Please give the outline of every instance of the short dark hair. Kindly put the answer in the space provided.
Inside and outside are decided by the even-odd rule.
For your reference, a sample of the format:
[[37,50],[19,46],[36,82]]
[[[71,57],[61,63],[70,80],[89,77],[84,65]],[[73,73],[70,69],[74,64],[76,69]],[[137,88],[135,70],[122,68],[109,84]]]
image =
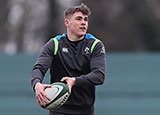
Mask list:
[[82,3],[81,4],[80,6],[74,6],[70,8],[65,10],[64,14],[65,18],[66,18],[71,15],[72,15],[77,12],[81,12],[85,15],[89,16],[91,14],[90,9],[87,7],[88,6]]

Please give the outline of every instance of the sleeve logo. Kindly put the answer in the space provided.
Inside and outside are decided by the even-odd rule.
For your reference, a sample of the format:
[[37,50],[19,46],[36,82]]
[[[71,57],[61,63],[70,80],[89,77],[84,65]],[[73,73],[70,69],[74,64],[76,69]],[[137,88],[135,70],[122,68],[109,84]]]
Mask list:
[[104,45],[101,50],[101,53],[105,53],[105,50]]

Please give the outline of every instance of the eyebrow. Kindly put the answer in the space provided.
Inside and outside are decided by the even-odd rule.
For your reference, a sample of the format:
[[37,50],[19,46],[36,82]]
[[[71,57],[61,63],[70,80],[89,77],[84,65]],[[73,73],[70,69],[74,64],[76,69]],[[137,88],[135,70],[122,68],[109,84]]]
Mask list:
[[82,16],[78,16],[74,18],[78,19],[76,18],[82,18]]
[[[78,16],[76,17],[75,18],[75,19],[82,18],[82,16]],[[87,15],[86,17],[83,18],[86,19],[87,18],[88,19]]]

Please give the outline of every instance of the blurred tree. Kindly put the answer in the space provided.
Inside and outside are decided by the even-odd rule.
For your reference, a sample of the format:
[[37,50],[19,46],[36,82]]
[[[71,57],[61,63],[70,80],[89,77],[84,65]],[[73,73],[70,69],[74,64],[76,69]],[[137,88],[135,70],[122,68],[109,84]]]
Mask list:
[[[90,26],[89,31],[93,33],[97,36],[104,41],[105,45],[109,51],[151,51],[160,50],[159,45],[160,47],[159,37],[159,33],[157,29],[160,25],[159,24],[159,20],[155,17],[153,17],[153,13],[146,0],[101,0],[101,2],[97,1],[91,2],[93,1],[88,1],[82,0],[82,2],[87,3],[90,8],[92,12]],[[156,1],[147,0],[151,3]],[[156,12],[159,12],[160,9],[157,9]],[[156,6],[160,6],[160,4],[156,4]],[[99,9],[95,7],[100,7]]]
[[[7,45],[6,46],[7,52],[8,52],[12,51],[13,53],[16,52],[34,52],[39,51],[48,38],[47,39],[48,32],[50,25],[49,21],[50,17],[49,13],[50,9],[49,4],[50,6],[49,0],[40,0],[42,1],[36,0],[20,0],[22,1],[16,0],[10,0],[9,3],[9,14],[8,18],[9,28],[9,41]],[[52,4],[52,6],[53,8],[55,4]],[[56,23],[54,20],[52,23]],[[15,49],[13,52],[12,49]]]
[[8,11],[7,6],[8,0],[1,0],[0,5],[0,51],[4,50],[4,45],[7,40],[7,35],[8,37],[7,30],[7,21]]
[[65,33],[66,31],[64,24],[64,13],[65,9],[66,9],[74,5],[78,5],[80,3],[79,1],[69,0],[62,0],[54,1],[56,0],[51,0],[49,1],[50,7],[49,5],[50,9],[49,17],[48,35],[48,39],[51,39],[49,38],[54,37],[59,34]]
[[49,20],[47,25],[48,29],[47,27],[47,33],[45,42],[46,42],[52,37],[53,37],[58,34],[59,30],[58,27],[59,29],[59,14],[58,16],[59,8],[59,4],[54,0],[49,0]]
[[89,29],[88,31],[103,41],[105,45],[107,50],[112,51],[160,51],[160,35],[159,31],[160,23],[160,1],[158,0],[106,0],[96,1],[82,0],[78,1],[72,0],[57,0],[59,1],[51,0],[1,0],[0,9],[0,50],[12,54],[18,52],[38,52],[41,48],[50,38],[62,33],[65,32],[65,27],[63,21],[63,13],[65,9],[74,5],[78,5],[82,2],[88,5],[91,10],[92,14],[89,23]]

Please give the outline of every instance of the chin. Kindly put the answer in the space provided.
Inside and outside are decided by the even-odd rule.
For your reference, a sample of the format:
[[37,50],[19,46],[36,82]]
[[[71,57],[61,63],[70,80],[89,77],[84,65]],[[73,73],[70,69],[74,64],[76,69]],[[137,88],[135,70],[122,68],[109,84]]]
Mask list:
[[78,35],[83,36],[87,33],[85,32],[81,33]]
[[85,34],[80,34],[79,37],[81,37],[85,36]]

